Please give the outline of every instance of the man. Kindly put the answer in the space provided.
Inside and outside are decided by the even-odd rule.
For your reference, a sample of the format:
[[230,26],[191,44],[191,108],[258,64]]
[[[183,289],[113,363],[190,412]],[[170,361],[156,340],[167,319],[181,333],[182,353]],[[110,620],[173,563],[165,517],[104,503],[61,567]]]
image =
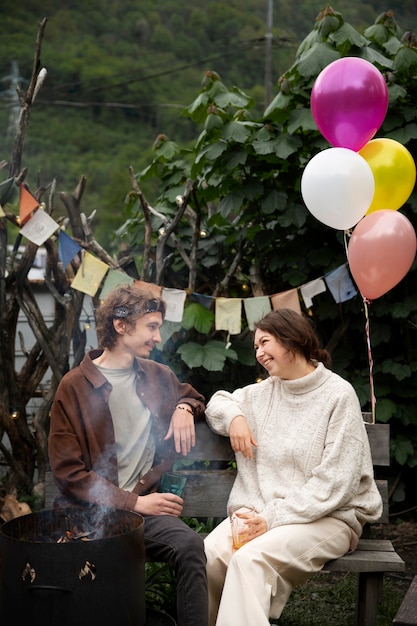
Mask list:
[[88,352],[81,363],[64,376],[57,390],[52,407],[49,446],[50,465],[60,492],[55,506],[94,505],[137,512],[145,518],[144,533],[146,555],[149,560],[169,563],[175,572],[177,588],[177,619],[179,626],[207,626],[207,588],[204,547],[201,537],[179,519],[183,506],[182,498],[174,494],[157,492],[163,472],[171,468],[179,454],[187,455],[195,444],[194,418],[202,419],[204,415],[204,397],[189,384],[180,382],[169,367],[148,359],[152,350],[161,339],[160,330],[165,314],[165,302],[132,285],[119,287],[110,292],[96,312],[96,327],[99,349]]

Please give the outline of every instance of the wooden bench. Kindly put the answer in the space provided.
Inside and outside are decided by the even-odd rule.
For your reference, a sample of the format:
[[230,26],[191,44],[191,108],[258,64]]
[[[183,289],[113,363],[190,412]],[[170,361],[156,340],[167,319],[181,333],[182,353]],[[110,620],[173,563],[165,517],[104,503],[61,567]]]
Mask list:
[[[183,518],[214,519],[215,523],[225,518],[227,510],[227,501],[236,473],[232,463],[235,458],[228,439],[213,433],[205,423],[198,423],[196,430],[197,442],[191,453],[176,471],[183,473],[188,477],[184,495]],[[356,552],[326,563],[324,570],[334,572],[356,572],[358,581],[355,626],[377,626],[378,604],[382,595],[384,574],[390,572],[404,572],[405,563],[396,552],[391,541],[361,538]],[[388,481],[377,477],[379,468],[386,468],[390,465],[389,446],[389,424],[369,424],[369,414],[364,414],[378,485],[384,504],[383,513],[378,523],[388,523]],[[46,508],[50,508],[56,489],[52,476],[48,473],[46,485]]]
[[417,574],[413,579],[409,588],[394,618],[393,623],[394,626],[417,626]]
[[[206,424],[197,424],[197,443],[187,461],[191,459],[202,462],[202,468],[197,471],[193,468],[175,470],[185,473],[188,478],[184,494],[183,516],[188,517],[225,519],[228,496],[235,477],[235,469],[224,469],[224,463],[234,461],[234,455],[227,437],[222,437],[212,432]],[[338,572],[355,572],[357,576],[357,596],[355,626],[377,626],[378,605],[382,596],[384,573],[404,572],[405,563],[395,550],[391,541],[366,538],[361,538],[357,550],[336,560],[326,563],[323,571]],[[390,464],[389,441],[390,433],[388,424],[370,424],[370,414],[365,413],[364,418],[370,443],[377,484],[382,497],[384,506],[382,515],[378,523],[389,523],[388,496],[388,484],[386,479],[378,478],[378,472],[383,468],[388,468]],[[210,466],[204,468],[204,462],[207,458],[211,461]],[[214,463],[218,463],[220,468],[213,468]]]

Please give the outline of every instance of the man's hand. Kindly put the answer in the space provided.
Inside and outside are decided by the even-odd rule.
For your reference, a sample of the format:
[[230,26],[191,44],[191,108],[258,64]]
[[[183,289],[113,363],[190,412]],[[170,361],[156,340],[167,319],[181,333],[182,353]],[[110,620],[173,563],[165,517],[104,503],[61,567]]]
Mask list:
[[229,435],[232,449],[236,452],[241,452],[245,458],[253,459],[253,446],[257,447],[257,443],[253,436],[245,418],[243,415],[239,415],[232,420],[229,431]]
[[177,517],[181,515],[183,507],[183,499],[175,494],[169,493],[162,493],[157,492],[142,496],[138,496],[135,506],[134,511],[141,514],[150,515],[171,515]]
[[180,409],[176,407],[174,410],[171,420],[170,425],[164,440],[169,440],[173,435],[175,448],[177,453],[181,452],[183,456],[187,455],[195,445],[195,435],[194,416],[191,410]]

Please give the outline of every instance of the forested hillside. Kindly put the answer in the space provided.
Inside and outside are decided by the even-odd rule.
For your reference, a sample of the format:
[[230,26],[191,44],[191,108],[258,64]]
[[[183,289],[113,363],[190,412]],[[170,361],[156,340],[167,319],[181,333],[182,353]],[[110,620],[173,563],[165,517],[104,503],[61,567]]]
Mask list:
[[[116,2],[108,0],[47,0],[1,0],[0,9],[0,161],[9,159],[15,119],[17,114],[16,86],[24,89],[32,68],[34,46],[39,22],[46,17],[48,21],[42,48],[42,63],[48,73],[33,110],[24,156],[29,171],[27,181],[32,188],[47,184],[56,177],[59,190],[73,190],[82,174],[88,179],[83,209],[88,213],[97,208],[99,229],[98,238],[108,245],[106,232],[124,221],[122,210],[124,195],[129,188],[128,166],[138,171],[149,162],[154,139],[161,132],[181,143],[195,137],[195,129],[180,113],[195,97],[205,71],[209,69],[217,72],[225,84],[238,86],[254,97],[262,111],[265,104],[266,38],[268,10],[272,8],[271,80],[273,92],[278,78],[292,63],[299,43],[313,27],[317,14],[326,6],[317,0],[302,0],[296,5],[290,0],[230,0],[226,3],[207,0],[157,0],[123,0]],[[416,28],[417,16],[414,0],[396,0],[387,7],[386,0],[343,1],[332,4],[354,26],[359,29],[371,25],[381,12],[391,9],[403,30]]]

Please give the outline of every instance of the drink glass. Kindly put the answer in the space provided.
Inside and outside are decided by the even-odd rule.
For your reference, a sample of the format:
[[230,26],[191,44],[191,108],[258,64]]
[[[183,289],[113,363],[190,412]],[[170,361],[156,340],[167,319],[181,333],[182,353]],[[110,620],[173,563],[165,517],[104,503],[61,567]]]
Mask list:
[[160,488],[160,491],[166,493],[173,493],[178,496],[182,497],[185,487],[187,478],[184,475],[173,472],[165,472],[162,476]]
[[246,521],[251,518],[255,517],[256,513],[254,506],[250,504],[245,505],[237,505],[229,508],[229,516],[231,524],[232,534],[233,549],[237,550],[243,545],[248,542],[248,531]]

